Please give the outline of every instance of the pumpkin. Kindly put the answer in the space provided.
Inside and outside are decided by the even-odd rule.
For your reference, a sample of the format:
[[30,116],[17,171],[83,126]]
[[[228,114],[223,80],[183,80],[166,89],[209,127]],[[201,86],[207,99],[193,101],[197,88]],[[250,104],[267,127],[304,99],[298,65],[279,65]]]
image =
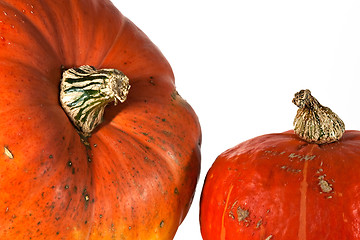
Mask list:
[[309,90],[302,90],[295,95],[294,102],[299,108],[297,115],[294,122],[295,129],[281,133],[268,134],[248,140],[222,153],[213,164],[207,174],[202,193],[200,211],[201,232],[204,240],[257,239],[263,240],[284,239],[301,240],[324,239],[328,240],[343,239],[351,240],[360,238],[360,175],[357,171],[360,167],[360,131],[345,131],[344,124],[339,117],[328,108],[321,105],[311,94]]
[[169,64],[159,50],[142,31],[120,13],[109,0],[6,0],[0,2],[0,77],[1,81],[0,96],[0,194],[0,239],[172,239],[179,225],[186,215],[192,200],[200,169],[200,127],[196,114],[189,105],[176,91],[173,73]]

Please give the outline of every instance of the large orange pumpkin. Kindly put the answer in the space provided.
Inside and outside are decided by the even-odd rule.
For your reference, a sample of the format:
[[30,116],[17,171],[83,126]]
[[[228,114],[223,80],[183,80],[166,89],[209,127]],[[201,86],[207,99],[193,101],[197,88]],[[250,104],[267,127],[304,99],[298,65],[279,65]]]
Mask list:
[[[179,95],[175,89],[173,73],[167,61],[154,44],[131,22],[126,18],[107,0],[9,0],[0,2],[0,127],[0,146],[3,152],[0,156],[0,239],[171,239],[187,213],[191,203],[200,170],[200,155],[199,150],[201,133],[197,117],[192,109]],[[105,95],[113,86],[106,81],[113,78],[123,85],[119,96]],[[107,103],[111,100],[123,102],[127,96],[127,101],[116,105]],[[76,124],[88,120],[90,128]],[[67,96],[59,101],[61,78],[61,92]],[[86,79],[81,84],[74,76]],[[77,109],[72,117],[68,111]],[[67,93],[79,94],[68,97]],[[102,118],[103,108],[108,104]],[[62,86],[73,82],[73,86]]]
[[241,239],[280,240],[338,240],[342,239],[351,240],[360,239],[360,176],[359,172],[360,164],[360,131],[346,131],[342,136],[344,125],[338,116],[312,98],[309,91],[301,91],[296,96],[294,102],[300,107],[295,122],[295,131],[259,136],[244,142],[222,153],[216,160],[207,175],[201,198],[201,212],[200,217],[203,240],[236,240]]

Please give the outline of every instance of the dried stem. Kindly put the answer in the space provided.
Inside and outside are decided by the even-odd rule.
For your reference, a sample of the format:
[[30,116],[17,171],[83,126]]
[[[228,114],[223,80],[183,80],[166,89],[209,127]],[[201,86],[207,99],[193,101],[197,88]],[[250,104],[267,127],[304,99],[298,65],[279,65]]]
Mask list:
[[322,106],[311,94],[310,90],[301,90],[300,92],[296,93],[292,103],[299,107],[297,114],[294,120],[294,130],[297,135],[304,140],[311,143],[323,144],[338,141],[342,136],[345,130],[345,124],[330,108]]
[[91,66],[85,65],[78,68],[72,68],[63,72],[60,88],[60,101],[63,108],[80,133],[88,137],[91,133],[102,121],[104,110],[107,104],[114,101],[116,105],[118,101],[123,102],[125,101],[130,87],[128,78],[121,72],[115,69],[100,69],[98,70]]

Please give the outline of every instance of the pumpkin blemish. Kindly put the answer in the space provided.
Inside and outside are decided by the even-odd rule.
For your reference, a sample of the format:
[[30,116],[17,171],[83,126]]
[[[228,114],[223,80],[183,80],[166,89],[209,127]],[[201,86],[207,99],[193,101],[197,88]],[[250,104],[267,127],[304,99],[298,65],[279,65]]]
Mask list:
[[260,227],[262,224],[263,220],[261,219],[257,222],[256,227],[256,228],[260,228]]
[[247,222],[246,218],[249,216],[249,211],[241,208],[242,207],[238,207],[237,210],[237,215],[238,215],[237,219],[239,223],[243,222]]
[[324,179],[325,176],[323,175],[318,178],[319,180],[319,184],[318,184],[320,187],[322,192],[326,193],[330,193],[333,189],[331,186],[333,185],[330,184],[325,180]]
[[88,202],[90,199],[88,192],[87,194],[87,190],[85,187],[82,193],[83,196],[86,202]]
[[4,146],[4,153],[9,159],[13,159],[14,157],[12,153],[8,148],[9,147]]

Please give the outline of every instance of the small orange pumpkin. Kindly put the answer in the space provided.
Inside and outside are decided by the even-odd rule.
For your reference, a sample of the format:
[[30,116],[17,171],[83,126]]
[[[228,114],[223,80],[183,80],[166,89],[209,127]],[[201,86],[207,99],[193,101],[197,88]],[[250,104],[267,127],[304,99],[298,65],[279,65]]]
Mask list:
[[360,175],[358,171],[360,164],[360,131],[344,131],[344,123],[328,108],[321,106],[317,100],[313,98],[308,90],[303,90],[295,95],[294,102],[299,108],[295,123],[295,131],[259,136],[244,142],[222,153],[216,160],[207,175],[201,198],[201,212],[200,217],[203,240],[215,240],[256,239],[265,240],[286,239],[313,240],[318,239],[327,240],[344,239],[351,240],[360,239]]
[[[0,239],[171,239],[187,213],[192,200],[200,169],[200,144],[201,134],[198,119],[191,107],[177,93],[171,68],[165,58],[145,34],[119,12],[109,0],[6,0],[0,2],[0,83],[0,146],[3,152],[0,156]],[[119,105],[109,104],[112,100]]]

